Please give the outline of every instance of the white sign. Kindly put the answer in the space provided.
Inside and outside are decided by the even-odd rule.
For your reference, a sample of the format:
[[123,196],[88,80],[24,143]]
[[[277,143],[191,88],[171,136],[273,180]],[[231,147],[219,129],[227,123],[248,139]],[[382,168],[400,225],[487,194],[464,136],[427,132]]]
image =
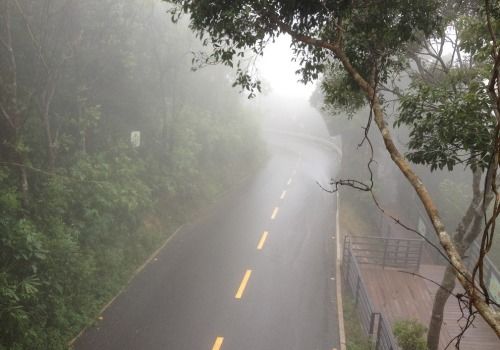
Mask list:
[[131,134],[131,143],[133,147],[139,147],[140,145],[140,131],[132,131]]

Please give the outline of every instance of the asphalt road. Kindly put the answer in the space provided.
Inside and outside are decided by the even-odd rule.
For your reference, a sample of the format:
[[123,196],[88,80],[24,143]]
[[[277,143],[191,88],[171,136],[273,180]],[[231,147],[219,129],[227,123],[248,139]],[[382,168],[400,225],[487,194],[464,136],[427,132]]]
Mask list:
[[338,162],[336,154],[310,142],[286,136],[268,135],[270,158],[264,167],[242,187],[227,194],[212,208],[194,222],[178,232],[143,271],[135,277],[128,288],[104,312],[100,321],[86,331],[74,344],[77,350],[166,350],[236,350],[330,350],[339,348],[335,287],[335,197],[320,189],[316,182],[326,184],[335,173]]

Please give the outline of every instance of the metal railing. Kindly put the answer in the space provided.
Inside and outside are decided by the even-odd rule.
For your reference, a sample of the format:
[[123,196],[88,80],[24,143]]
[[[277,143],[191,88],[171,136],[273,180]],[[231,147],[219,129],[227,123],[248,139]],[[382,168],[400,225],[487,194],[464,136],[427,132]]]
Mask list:
[[366,334],[370,336],[373,332],[374,326],[374,308],[368,296],[367,289],[362,279],[359,266],[350,248],[344,249],[343,263],[343,273],[345,286],[348,286],[351,293],[354,299],[356,308],[358,311],[362,327]]
[[345,236],[344,249],[351,249],[359,264],[365,264],[378,265],[383,267],[392,267],[417,271],[420,266],[424,241],[421,239],[406,239],[368,236]]
[[[483,271],[484,275],[483,278],[490,293],[490,297],[497,303],[500,303],[500,272],[498,268],[488,256],[486,256],[483,263]],[[468,271],[472,273],[473,270],[479,258],[480,246],[477,241],[474,241],[465,253],[464,262]],[[440,246],[439,248],[442,253],[439,253],[434,247],[430,247],[430,254],[435,262],[441,265],[447,266],[449,263],[441,254],[445,254],[443,249]],[[479,279],[479,274],[477,274],[475,278]],[[500,310],[500,308],[493,306],[498,310]]]
[[373,305],[369,297],[366,286],[362,278],[358,260],[354,253],[354,249],[350,241],[345,240],[344,245],[342,270],[344,281],[344,285],[348,288],[354,299],[356,309],[360,319],[362,328],[366,336],[370,338],[373,342],[375,350],[397,350],[399,349],[393,335],[390,327],[383,314],[374,311]]
[[[486,256],[484,260],[483,266],[484,280],[491,294],[490,296],[495,302],[500,303],[500,272],[488,256]],[[476,242],[474,242],[467,252],[467,258],[465,258],[466,265],[469,271],[473,270],[479,258],[480,250],[480,245]]]
[[379,313],[377,331],[375,338],[375,343],[374,350],[397,350],[399,349],[395,340],[393,336],[392,331],[388,323],[383,315]]
[[333,149],[341,158],[342,156],[342,150],[338,142],[339,141],[338,137],[331,137],[327,138],[315,136],[303,133],[291,131],[279,130],[270,128],[266,128],[265,131],[273,133],[302,139],[310,141],[325,147],[329,149]]

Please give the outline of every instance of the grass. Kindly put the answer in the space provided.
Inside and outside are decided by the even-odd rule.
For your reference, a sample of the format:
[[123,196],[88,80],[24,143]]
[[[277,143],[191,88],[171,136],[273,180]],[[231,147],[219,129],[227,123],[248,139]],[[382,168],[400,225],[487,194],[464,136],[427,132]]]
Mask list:
[[369,338],[365,335],[361,326],[360,320],[355,308],[354,300],[348,292],[344,291],[343,305],[344,311],[344,324],[346,336],[346,344],[347,350],[371,350],[371,343]]
[[[366,206],[370,203],[363,203],[358,196],[354,196],[349,192],[343,192],[339,200],[340,220],[340,225],[343,236],[350,234],[369,234],[373,232],[373,227],[377,226],[373,215],[366,215]],[[361,323],[351,294],[345,288],[343,294],[344,323],[346,338],[346,344],[347,350],[371,350],[371,341],[365,334],[361,327]]]
[[372,203],[370,198],[366,198],[365,193],[361,194],[357,193],[352,193],[352,191],[344,191],[340,197],[340,225],[344,234],[361,235],[370,235],[374,233],[374,230],[377,226],[377,218],[376,220],[377,209],[373,203]]

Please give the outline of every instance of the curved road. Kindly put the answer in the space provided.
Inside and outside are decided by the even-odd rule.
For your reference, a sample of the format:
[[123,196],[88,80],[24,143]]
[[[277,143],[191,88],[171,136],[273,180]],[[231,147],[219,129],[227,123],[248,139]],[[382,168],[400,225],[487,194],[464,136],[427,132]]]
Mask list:
[[228,194],[194,223],[183,227],[148,265],[133,280],[129,286],[105,311],[96,325],[88,329],[75,343],[76,350],[202,350],[331,350],[339,347],[335,287],[335,197],[320,189],[316,181],[326,184],[335,173],[338,162],[336,154],[313,143],[288,136],[267,134],[270,158],[264,167],[242,187]]

